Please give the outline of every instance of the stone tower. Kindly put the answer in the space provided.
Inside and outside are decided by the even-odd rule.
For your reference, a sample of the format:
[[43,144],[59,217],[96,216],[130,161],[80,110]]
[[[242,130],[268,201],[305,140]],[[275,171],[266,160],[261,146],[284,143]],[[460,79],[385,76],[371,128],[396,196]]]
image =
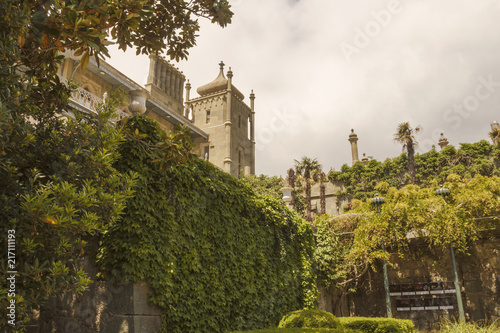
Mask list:
[[358,149],[357,144],[358,138],[356,134],[354,133],[354,129],[351,129],[351,133],[348,140],[351,144],[352,158],[352,162],[353,166],[357,161],[359,161],[358,153]]
[[185,76],[175,67],[169,62],[161,57],[156,55],[150,55],[150,65],[146,88],[150,93],[152,98],[158,101],[167,109],[175,111],[177,114],[182,115],[183,111],[183,89],[185,80]]
[[224,63],[221,61],[219,74],[215,80],[198,88],[197,91],[200,96],[193,99],[189,99],[191,84],[186,84],[186,108],[184,112],[186,116],[190,113],[193,124],[204,131],[209,135],[209,141],[201,145],[198,154],[223,170],[236,177],[242,174],[255,174],[254,106],[255,94],[250,93],[250,107],[243,102],[244,96],[232,83],[233,74],[230,67],[226,78],[224,74]]

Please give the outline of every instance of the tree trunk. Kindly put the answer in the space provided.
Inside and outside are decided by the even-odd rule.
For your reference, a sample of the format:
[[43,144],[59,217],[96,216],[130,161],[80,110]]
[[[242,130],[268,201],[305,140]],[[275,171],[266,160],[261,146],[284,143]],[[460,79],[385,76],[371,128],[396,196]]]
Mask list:
[[414,153],[415,155],[413,143],[414,142],[410,141],[407,148],[408,158],[408,168],[410,175],[412,185],[413,183],[414,185],[416,181],[415,176],[415,168]]
[[311,222],[312,222],[311,211],[311,187],[310,183],[306,180],[306,200],[307,204],[306,215],[308,221]]
[[326,196],[325,185],[323,181],[324,175],[325,174],[321,174],[320,183],[320,211],[321,215],[327,214],[326,213]]
[[295,173],[293,169],[291,167],[288,171],[289,185],[292,189],[293,188],[291,196],[292,198],[290,204],[290,205],[294,210],[295,204]]

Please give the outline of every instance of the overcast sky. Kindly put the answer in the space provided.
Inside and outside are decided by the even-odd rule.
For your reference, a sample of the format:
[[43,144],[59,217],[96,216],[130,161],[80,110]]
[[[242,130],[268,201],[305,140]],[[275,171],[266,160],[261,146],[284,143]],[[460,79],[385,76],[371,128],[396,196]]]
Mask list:
[[[500,121],[500,1],[495,0],[268,0],[232,0],[233,23],[224,29],[202,20],[197,46],[190,50],[189,59],[177,65],[190,81],[194,89],[215,79],[218,73],[218,64],[221,60],[234,71],[233,84],[246,96],[244,101],[249,104],[248,96],[252,88],[256,96],[256,174],[282,175],[302,156],[317,158],[325,172],[352,161],[348,136],[352,127],[358,136],[359,153],[381,160],[400,155],[401,147],[392,140],[399,123],[409,121],[413,127],[421,125],[423,130],[417,137],[420,152],[428,151],[437,141],[442,131],[452,145],[487,139],[491,121]],[[146,83],[149,61],[147,57],[136,57],[134,52],[126,53],[116,51],[108,62],[140,84]]]

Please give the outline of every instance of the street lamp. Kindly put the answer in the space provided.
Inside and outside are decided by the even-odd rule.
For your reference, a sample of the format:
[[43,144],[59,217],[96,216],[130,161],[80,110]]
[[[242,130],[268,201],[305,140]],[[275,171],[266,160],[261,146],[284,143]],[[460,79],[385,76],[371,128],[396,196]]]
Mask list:
[[[386,302],[387,316],[388,318],[392,318],[392,314],[390,296],[389,285],[387,267],[386,261],[387,260],[383,259],[383,264],[384,282],[385,294]],[[383,197],[379,197],[376,193],[376,197],[371,199],[371,203],[372,205],[376,205],[377,209],[377,214],[380,214],[380,206],[385,203],[385,201]],[[385,243],[383,239],[382,242],[382,249],[385,253]]]
[[[450,245],[450,251],[454,276],[454,283],[456,292],[457,304],[459,313],[460,321],[461,323],[465,323],[465,318],[464,311],[461,294],[461,288],[459,283],[456,265],[455,257],[454,253],[454,249],[452,245]],[[436,190],[435,194],[443,197],[443,199],[450,194],[450,190],[440,185],[440,189]]]
[[285,187],[280,189],[283,195],[283,198],[282,198],[288,208],[291,209],[292,194],[293,188],[291,187]]

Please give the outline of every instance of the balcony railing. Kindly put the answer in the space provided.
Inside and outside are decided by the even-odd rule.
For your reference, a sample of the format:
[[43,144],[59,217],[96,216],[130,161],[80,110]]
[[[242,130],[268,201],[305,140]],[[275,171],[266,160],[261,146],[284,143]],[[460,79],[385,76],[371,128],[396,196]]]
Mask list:
[[[73,107],[82,111],[87,112],[91,112],[95,113],[99,104],[103,102],[103,99],[93,94],[87,90],[80,87],[75,88],[70,95],[70,101]],[[117,116],[117,120],[121,119],[128,116],[128,114],[122,110],[116,109]],[[60,80],[65,83],[69,82],[66,78],[60,76]]]
[[80,105],[93,112],[95,112],[98,104],[103,102],[103,100],[95,95],[86,90],[79,87],[72,92],[72,93],[70,97],[71,100],[76,103]]

